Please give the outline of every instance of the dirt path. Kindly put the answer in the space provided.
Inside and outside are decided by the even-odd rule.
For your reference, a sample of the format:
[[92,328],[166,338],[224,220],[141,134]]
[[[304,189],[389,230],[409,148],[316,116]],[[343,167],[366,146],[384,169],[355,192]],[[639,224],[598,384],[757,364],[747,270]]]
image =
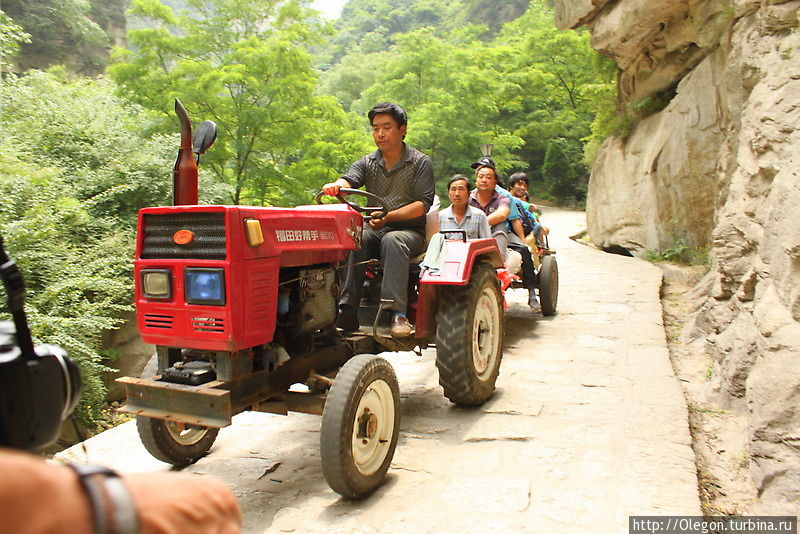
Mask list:
[[[632,258],[610,255],[575,243],[567,238],[584,224],[583,213],[545,208],[544,218],[553,231],[551,244],[556,248],[562,284],[557,316],[550,318],[534,317],[524,303],[524,292],[511,293],[503,362],[496,396],[479,409],[456,408],[443,397],[437,382],[434,351],[386,354],[398,373],[402,397],[401,439],[385,485],[363,502],[340,499],[324,482],[319,461],[319,417],[297,414],[285,417],[246,413],[234,418],[234,425],[223,430],[210,455],[186,470],[217,476],[233,486],[245,513],[244,532],[352,533],[627,532],[628,515],[697,515],[701,511],[685,399],[669,362],[659,297],[661,271],[653,265]],[[106,464],[126,472],[169,469],[149,456],[138,441],[134,425],[126,423],[87,441],[88,460],[76,446],[59,457]]]

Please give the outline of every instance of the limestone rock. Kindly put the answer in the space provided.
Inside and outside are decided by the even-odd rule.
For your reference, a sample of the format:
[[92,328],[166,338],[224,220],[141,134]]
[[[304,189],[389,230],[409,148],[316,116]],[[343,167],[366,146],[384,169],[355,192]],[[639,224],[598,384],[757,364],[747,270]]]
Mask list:
[[125,396],[124,386],[116,383],[114,379],[124,376],[139,377],[146,364],[155,352],[155,347],[142,341],[137,329],[135,316],[131,313],[124,324],[119,328],[108,333],[103,340],[103,346],[112,351],[117,357],[105,363],[115,371],[104,376],[104,383],[108,389],[107,400],[123,400]]
[[555,3],[555,21],[558,28],[563,29],[577,28],[593,18],[611,0],[574,0],[572,1],[563,1]]
[[711,269],[693,291],[697,302],[681,338],[710,354],[715,364],[709,394],[721,405],[745,411],[750,423],[751,464],[760,499],[755,509],[760,513],[795,513],[800,506],[800,300],[800,219],[796,215],[800,200],[800,138],[800,0],[620,0],[613,2],[556,0],[559,23],[564,27],[587,26],[593,33],[593,46],[616,61],[620,68],[620,101],[626,103],[674,86],[677,92],[665,109],[637,123],[626,139],[608,138],[601,147],[592,168],[587,201],[588,234],[592,242],[606,248],[624,247],[639,255],[646,249],[666,250],[681,243],[709,248]]

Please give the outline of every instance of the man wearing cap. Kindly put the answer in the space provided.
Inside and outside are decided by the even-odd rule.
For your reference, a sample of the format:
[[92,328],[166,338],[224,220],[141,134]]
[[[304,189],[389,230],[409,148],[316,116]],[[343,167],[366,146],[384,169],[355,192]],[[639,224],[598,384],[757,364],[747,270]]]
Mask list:
[[380,299],[392,301],[388,308],[391,313],[391,336],[406,337],[412,334],[413,330],[406,316],[409,259],[425,251],[425,216],[434,199],[433,165],[428,156],[404,144],[407,127],[407,114],[398,104],[385,102],[376,105],[368,113],[377,150],[354,163],[345,175],[334,182],[325,184],[322,189],[325,194],[335,196],[341,187],[358,188],[364,186],[366,190],[384,199],[389,210],[384,218],[370,220],[362,235],[362,249],[350,252],[339,308],[338,327],[346,331],[359,330],[358,314],[365,272],[364,262],[370,258],[383,259],[384,272]]
[[519,219],[519,214],[510,199],[511,194],[499,186],[496,168],[492,159],[488,157],[483,157],[471,166],[476,169],[476,188],[471,195],[470,204],[484,211],[503,255],[505,258],[505,247],[501,246],[502,237],[501,233],[505,235],[507,246],[520,254],[522,258],[522,272],[523,284],[529,291],[529,305],[535,313],[541,312],[541,306],[536,296],[536,275],[530,251],[521,239],[513,232],[507,231],[506,222],[513,215],[515,219]]

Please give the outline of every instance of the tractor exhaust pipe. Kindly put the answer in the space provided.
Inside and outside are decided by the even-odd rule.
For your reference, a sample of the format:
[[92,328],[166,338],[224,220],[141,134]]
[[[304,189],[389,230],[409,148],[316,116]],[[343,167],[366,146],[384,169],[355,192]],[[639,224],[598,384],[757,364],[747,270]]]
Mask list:
[[198,167],[193,154],[191,123],[188,114],[180,101],[175,99],[175,110],[181,125],[181,142],[179,152],[173,170],[173,205],[198,205]]

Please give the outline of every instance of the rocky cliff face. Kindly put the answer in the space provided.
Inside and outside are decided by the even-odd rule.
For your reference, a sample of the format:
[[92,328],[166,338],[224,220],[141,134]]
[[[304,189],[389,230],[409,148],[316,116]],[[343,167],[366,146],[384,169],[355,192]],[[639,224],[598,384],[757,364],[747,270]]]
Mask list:
[[621,246],[637,254],[646,249],[667,249],[682,235],[694,246],[710,246],[712,269],[696,289],[697,311],[683,334],[701,350],[707,350],[716,362],[708,392],[720,404],[749,413],[752,474],[761,498],[755,511],[796,514],[800,506],[800,216],[800,124],[800,0],[556,0],[557,23],[562,29],[587,26],[593,34],[593,46],[619,64],[619,98],[622,105],[674,88],[675,95],[665,109],[637,123],[627,139],[606,139],[592,169],[586,210],[591,241],[607,248]]

